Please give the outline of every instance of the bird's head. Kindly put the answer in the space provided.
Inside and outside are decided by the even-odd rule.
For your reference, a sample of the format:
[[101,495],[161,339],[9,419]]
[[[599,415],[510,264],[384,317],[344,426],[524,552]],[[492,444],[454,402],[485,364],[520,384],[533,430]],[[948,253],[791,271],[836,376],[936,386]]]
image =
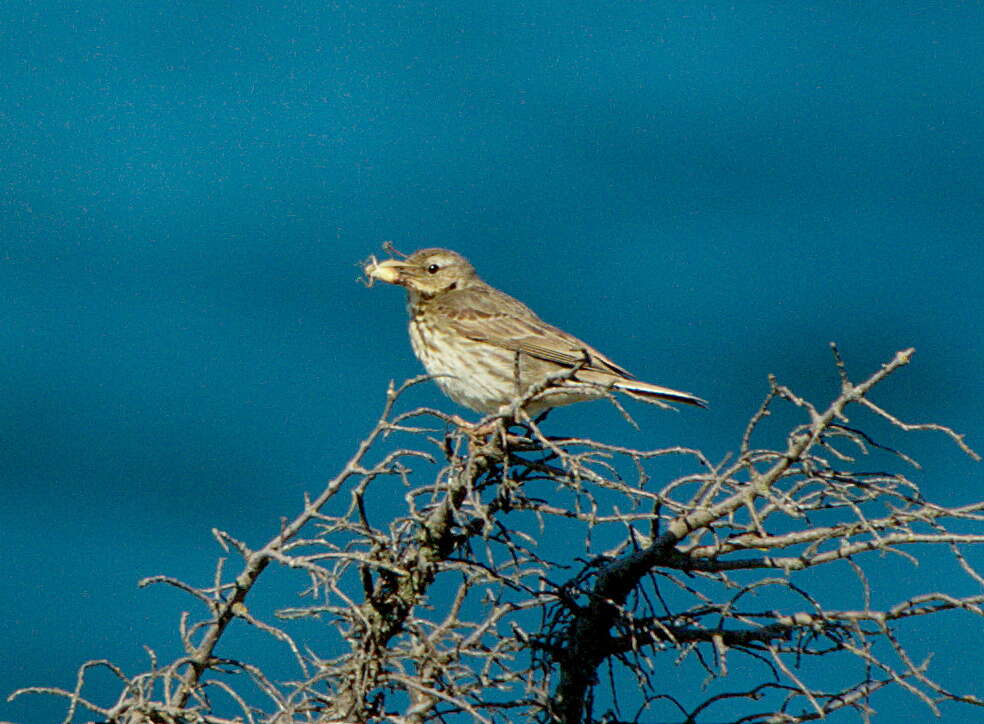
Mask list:
[[378,280],[392,284],[403,286],[410,292],[429,297],[456,289],[465,288],[478,280],[473,266],[462,256],[452,251],[438,248],[418,250],[403,260],[391,259],[378,262],[374,258],[364,267],[365,274],[371,280]]

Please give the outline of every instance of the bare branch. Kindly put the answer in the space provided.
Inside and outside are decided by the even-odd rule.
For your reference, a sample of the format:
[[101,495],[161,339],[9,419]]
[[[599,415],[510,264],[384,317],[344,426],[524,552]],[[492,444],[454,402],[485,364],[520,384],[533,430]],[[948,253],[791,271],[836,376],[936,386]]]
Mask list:
[[[900,601],[885,601],[874,581],[887,554],[918,564],[929,553],[950,555],[973,589],[984,580],[963,551],[984,542],[984,500],[945,507],[926,500],[917,484],[904,475],[915,461],[879,442],[873,426],[941,432],[977,460],[961,435],[942,425],[904,423],[869,400],[871,390],[910,361],[913,350],[903,350],[858,385],[851,382],[844,359],[833,349],[841,389],[829,405],[816,405],[773,379],[763,402],[738,437],[735,453],[714,464],[699,450],[676,446],[641,450],[579,437],[555,437],[523,411],[523,400],[475,425],[429,407],[398,411],[399,396],[428,376],[389,388],[380,420],[340,471],[258,550],[226,531],[213,531],[222,552],[211,580],[200,585],[165,576],[146,578],[140,585],[165,584],[189,594],[197,613],[182,613],[177,631],[185,654],[161,665],[152,651],[149,670],[131,677],[105,660],[83,663],[73,691],[38,686],[13,693],[62,695],[68,702],[67,723],[83,708],[113,723],[176,722],[439,722],[465,720],[497,724],[521,720],[575,724],[648,718],[679,721],[806,722],[849,708],[867,721],[873,696],[893,687],[935,712],[944,701],[979,707],[978,693],[955,693],[932,678],[929,660],[918,660],[907,647],[907,633],[942,612],[984,618],[984,595],[949,590],[929,577]],[[219,657],[219,644],[237,619],[245,632],[274,640],[296,680],[283,681],[255,662]],[[294,578],[300,598],[271,613],[246,607],[250,595],[271,568]],[[120,680],[121,694],[112,705],[99,705],[83,695],[92,668],[107,668]],[[834,569],[856,594],[847,606],[836,607],[815,574]],[[693,667],[705,677],[704,688],[673,690],[662,675],[668,666]],[[778,443],[765,434],[762,423],[782,407],[800,418]],[[762,672],[761,684],[743,689],[727,685],[736,669]],[[830,690],[817,686],[820,662],[839,677]],[[873,420],[848,425],[845,409]]]

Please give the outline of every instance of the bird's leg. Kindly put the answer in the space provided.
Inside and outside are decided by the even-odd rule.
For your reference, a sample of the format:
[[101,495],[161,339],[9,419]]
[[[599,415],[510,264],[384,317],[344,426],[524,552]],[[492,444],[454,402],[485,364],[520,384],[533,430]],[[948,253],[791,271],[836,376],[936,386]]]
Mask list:
[[459,433],[463,434],[467,441],[470,447],[472,443],[480,443],[488,432],[486,423],[481,422],[477,423],[471,423],[455,413],[446,417],[445,421],[453,425],[457,430],[447,430],[445,434],[444,447],[445,453],[449,460],[451,459],[452,441]]
[[484,438],[497,429],[504,429],[503,423],[503,419],[500,415],[491,416],[476,423],[469,422],[457,415],[451,415],[449,420],[459,428],[471,441],[478,442],[484,442]]
[[476,423],[469,422],[460,416],[455,414],[449,415],[449,421],[459,428],[467,432],[468,431],[476,427]]
[[[498,444],[499,449],[504,452],[511,448],[519,446],[528,445],[530,441],[528,425],[524,424],[523,417],[529,419],[521,409],[505,407],[496,413],[476,423],[471,423],[456,415],[451,415],[450,419],[467,438],[469,442],[479,446],[489,445],[490,435]],[[525,434],[514,434],[509,431],[514,425],[523,428]]]

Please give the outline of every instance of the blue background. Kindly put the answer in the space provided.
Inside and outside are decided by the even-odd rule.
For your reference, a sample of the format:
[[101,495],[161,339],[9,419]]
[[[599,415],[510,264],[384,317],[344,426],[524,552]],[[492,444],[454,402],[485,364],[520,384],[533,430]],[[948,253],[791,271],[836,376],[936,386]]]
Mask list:
[[[820,404],[838,390],[827,342],[837,340],[858,379],[907,345],[918,355],[874,397],[905,419],[953,424],[982,448],[982,307],[984,293],[984,10],[979,3],[867,3],[443,2],[73,2],[7,0],[0,9],[0,297],[0,554],[2,558],[0,692],[35,683],[71,687],[78,663],[108,657],[133,674],[147,667],[141,644],[174,654],[178,613],[193,603],[168,589],[137,590],[137,579],[160,572],[207,584],[218,549],[209,533],[216,526],[258,545],[341,465],[381,409],[386,384],[420,372],[406,338],[402,292],[357,285],[358,264],[390,238],[404,251],[440,244],[469,256],[483,276],[648,380],[692,391],[712,401],[710,412],[631,407],[643,430],[637,434],[601,402],[557,411],[552,429],[651,447],[669,444],[701,446],[713,460],[736,448],[745,422],[765,393],[770,372]],[[951,504],[981,498],[982,471],[939,435],[915,433],[890,437],[925,464],[914,476],[932,498]],[[979,693],[980,620],[947,615],[923,635],[939,652],[932,672],[955,690]],[[883,592],[894,601],[916,590],[975,591],[928,568],[904,567]],[[0,705],[0,718],[24,723],[55,720],[63,704],[34,697]],[[884,722],[925,721],[930,713],[907,694],[875,699]],[[462,412],[430,387],[415,390],[410,401]],[[92,692],[107,706],[118,689],[97,675]],[[968,721],[978,710],[946,708],[944,721]]]

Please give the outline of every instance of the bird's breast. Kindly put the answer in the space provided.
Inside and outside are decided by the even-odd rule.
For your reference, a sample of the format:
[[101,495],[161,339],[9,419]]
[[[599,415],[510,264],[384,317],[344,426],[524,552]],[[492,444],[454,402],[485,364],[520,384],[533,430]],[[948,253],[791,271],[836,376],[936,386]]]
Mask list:
[[516,395],[515,383],[510,373],[512,369],[511,356],[507,351],[489,344],[475,341],[460,334],[442,317],[428,313],[428,308],[411,308],[409,333],[413,350],[429,374],[435,375],[435,381],[449,397],[464,406],[483,413],[494,413]]

